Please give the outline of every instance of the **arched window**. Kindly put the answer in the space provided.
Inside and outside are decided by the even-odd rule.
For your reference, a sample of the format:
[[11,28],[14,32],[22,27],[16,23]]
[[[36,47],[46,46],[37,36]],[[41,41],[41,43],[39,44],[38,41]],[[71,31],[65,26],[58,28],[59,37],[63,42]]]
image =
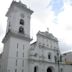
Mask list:
[[51,59],[51,53],[48,54],[48,59]]
[[34,72],[38,72],[38,67],[36,65],[34,68]]
[[23,25],[24,25],[24,20],[22,19],[20,19],[20,24]]
[[47,68],[47,72],[52,72],[52,70],[49,66],[49,68]]
[[63,72],[63,68],[62,69],[61,67],[60,72]]
[[20,25],[19,32],[20,33],[24,33],[24,28],[21,26]]
[[15,72],[17,72],[17,69],[15,69]]
[[57,56],[54,56],[55,62],[57,62]]
[[60,55],[60,62],[62,62],[62,55]]

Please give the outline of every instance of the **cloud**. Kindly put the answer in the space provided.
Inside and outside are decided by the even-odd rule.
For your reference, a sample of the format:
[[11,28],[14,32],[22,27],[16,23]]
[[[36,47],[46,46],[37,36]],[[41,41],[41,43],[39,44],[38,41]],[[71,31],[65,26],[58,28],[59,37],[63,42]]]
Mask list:
[[[65,3],[64,6],[64,11],[59,14],[58,17],[58,21],[59,27],[61,31],[62,35],[61,36],[64,41],[69,44],[69,43],[72,44],[71,40],[72,42],[72,36],[71,38],[72,34],[72,29],[71,31],[72,23],[72,7],[68,4]],[[69,29],[71,30],[68,30]]]
[[72,46],[68,45],[64,42],[63,41],[59,41],[59,44],[60,52],[63,53],[67,52],[72,51]]
[[[31,37],[32,35],[35,39],[37,37],[35,36],[38,31],[38,30],[45,31],[46,31],[46,30],[48,26],[50,30],[49,31],[55,35],[59,40],[63,40],[63,43],[61,42],[62,43],[60,48],[62,52],[64,51],[71,50],[72,44],[72,33],[71,35],[72,31],[71,29],[72,25],[72,0],[24,0],[23,3],[25,4],[33,10],[34,10],[34,14],[32,15],[31,24]],[[0,6],[1,4],[0,9],[1,9],[0,16],[0,28],[1,26],[0,33],[0,39],[2,39],[5,33],[6,28],[7,20],[5,17],[6,11],[7,13],[7,8],[9,8],[9,6],[12,0],[5,1],[3,0],[4,1],[0,2]],[[0,45],[1,47],[0,48],[2,48],[1,44],[2,46],[1,42]],[[5,3],[5,7],[4,5]]]
[[72,31],[72,26],[68,26],[66,29],[70,31]]
[[[32,26],[33,33],[32,35],[35,34],[35,29],[37,33],[38,29],[39,30],[45,31],[48,26],[50,30],[49,31],[55,35],[53,36],[56,36],[59,40],[60,42],[61,40],[60,48],[61,52],[70,51],[72,47],[72,41],[71,43],[72,39],[72,33],[71,35],[72,31],[71,29],[72,25],[72,19],[71,21],[72,17],[72,9],[71,5],[63,0],[52,0],[52,1],[49,6],[50,7],[44,8],[46,9],[41,9],[41,11],[37,11],[35,15],[31,18],[34,18],[31,20],[33,20],[31,24],[33,25],[36,25],[38,27],[34,28],[33,28],[34,27],[36,26],[33,26],[33,27]],[[63,41],[64,42],[61,41],[62,39]]]
[[52,10],[53,12],[54,10],[55,15],[58,15],[63,9],[64,4],[63,0],[51,0],[50,4],[48,5],[51,6]]
[[64,0],[64,2],[70,5],[72,5],[72,0]]
[[45,9],[48,5],[51,0],[23,0],[22,2],[27,5],[27,7],[31,8],[34,12],[39,12],[45,10]]
[[52,12],[48,10],[44,10],[43,12],[34,13],[32,16],[31,21],[31,36],[33,36],[35,40],[36,36],[36,34],[39,30],[42,31],[46,31],[48,26],[50,29],[50,27],[52,23],[53,17],[53,12]]

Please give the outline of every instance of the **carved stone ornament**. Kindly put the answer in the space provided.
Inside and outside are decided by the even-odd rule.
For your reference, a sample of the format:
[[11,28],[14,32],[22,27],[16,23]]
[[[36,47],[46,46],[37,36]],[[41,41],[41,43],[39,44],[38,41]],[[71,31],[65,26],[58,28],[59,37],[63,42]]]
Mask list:
[[21,18],[24,18],[24,14],[22,12],[21,14]]

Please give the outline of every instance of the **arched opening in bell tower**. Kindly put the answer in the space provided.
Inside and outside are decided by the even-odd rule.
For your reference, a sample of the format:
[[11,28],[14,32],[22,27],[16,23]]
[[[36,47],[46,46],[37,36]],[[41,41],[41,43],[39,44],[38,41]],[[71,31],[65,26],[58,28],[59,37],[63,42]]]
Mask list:
[[47,72],[52,72],[52,69],[49,67],[47,70]]
[[53,67],[48,67],[47,70],[47,72],[55,72]]

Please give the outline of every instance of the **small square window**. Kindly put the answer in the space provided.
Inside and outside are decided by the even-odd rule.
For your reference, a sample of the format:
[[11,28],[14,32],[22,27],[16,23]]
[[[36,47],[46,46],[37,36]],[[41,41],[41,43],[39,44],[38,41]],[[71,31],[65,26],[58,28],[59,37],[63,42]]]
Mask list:
[[9,28],[11,26],[9,21]]
[[16,61],[16,67],[17,65],[17,59]]
[[62,55],[60,55],[60,62],[62,62]]
[[23,72],[24,72],[23,68],[22,71]]
[[55,62],[57,62],[57,56],[54,56]]
[[17,44],[17,49],[18,47],[18,42]]
[[18,50],[16,53],[16,57],[18,57]]
[[17,69],[15,69],[15,72],[17,72]]
[[48,54],[48,59],[51,59],[51,53]]
[[24,49],[24,44],[23,46],[23,51]]
[[24,59],[22,62],[22,67],[24,67]]
[[24,54],[23,52],[23,56],[24,58]]

